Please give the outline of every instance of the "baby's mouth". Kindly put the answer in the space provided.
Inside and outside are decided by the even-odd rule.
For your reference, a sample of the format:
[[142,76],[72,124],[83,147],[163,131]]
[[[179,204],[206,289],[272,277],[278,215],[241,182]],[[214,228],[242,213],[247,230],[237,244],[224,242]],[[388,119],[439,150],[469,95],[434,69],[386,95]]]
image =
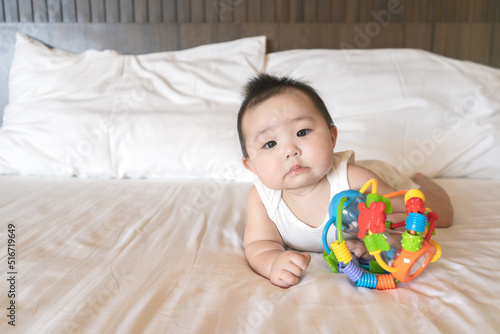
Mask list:
[[295,165],[293,166],[292,166],[287,174],[287,176],[292,176],[300,174],[308,170],[308,168],[300,165]]

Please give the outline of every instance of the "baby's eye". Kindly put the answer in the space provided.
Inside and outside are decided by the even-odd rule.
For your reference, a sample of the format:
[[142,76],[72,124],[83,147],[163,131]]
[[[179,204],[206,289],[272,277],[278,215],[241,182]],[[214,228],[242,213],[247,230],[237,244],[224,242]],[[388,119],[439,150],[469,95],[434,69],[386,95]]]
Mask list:
[[275,147],[277,143],[274,141],[270,141],[266,143],[265,143],[263,147],[264,148],[269,149],[274,147],[274,145]]
[[303,130],[299,130],[297,133],[297,136],[300,137],[302,137],[307,135],[312,131],[309,129],[301,129]]

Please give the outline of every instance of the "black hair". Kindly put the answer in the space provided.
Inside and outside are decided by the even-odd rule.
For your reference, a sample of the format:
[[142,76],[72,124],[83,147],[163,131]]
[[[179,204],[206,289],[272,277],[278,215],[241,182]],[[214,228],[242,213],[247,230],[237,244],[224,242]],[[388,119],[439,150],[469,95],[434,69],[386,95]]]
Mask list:
[[325,104],[314,88],[304,81],[287,77],[281,77],[275,76],[265,73],[261,73],[248,81],[243,90],[244,101],[242,103],[238,113],[237,128],[242,152],[244,157],[248,158],[242,127],[242,120],[246,111],[255,107],[261,103],[273,97],[283,93],[289,89],[297,89],[309,96],[329,127],[335,126],[331,117],[327,109]]

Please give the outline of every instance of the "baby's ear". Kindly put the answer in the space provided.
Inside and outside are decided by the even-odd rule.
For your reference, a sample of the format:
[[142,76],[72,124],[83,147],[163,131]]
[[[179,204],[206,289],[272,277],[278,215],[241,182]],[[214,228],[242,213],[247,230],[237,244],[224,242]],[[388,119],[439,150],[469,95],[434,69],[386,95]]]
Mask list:
[[337,137],[338,133],[337,129],[335,125],[333,125],[330,127],[330,131],[332,142],[333,147],[335,147]]
[[256,174],[255,170],[252,163],[251,162],[248,158],[243,157],[242,160],[242,162],[245,168],[254,174]]

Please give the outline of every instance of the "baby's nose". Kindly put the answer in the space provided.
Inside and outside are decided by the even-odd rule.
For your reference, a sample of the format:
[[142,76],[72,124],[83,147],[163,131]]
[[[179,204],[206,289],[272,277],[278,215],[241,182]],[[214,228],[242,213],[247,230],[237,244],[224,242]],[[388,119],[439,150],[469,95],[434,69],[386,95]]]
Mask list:
[[294,144],[290,144],[287,148],[286,153],[286,158],[288,159],[294,156],[296,156],[300,155],[301,152],[298,146]]

